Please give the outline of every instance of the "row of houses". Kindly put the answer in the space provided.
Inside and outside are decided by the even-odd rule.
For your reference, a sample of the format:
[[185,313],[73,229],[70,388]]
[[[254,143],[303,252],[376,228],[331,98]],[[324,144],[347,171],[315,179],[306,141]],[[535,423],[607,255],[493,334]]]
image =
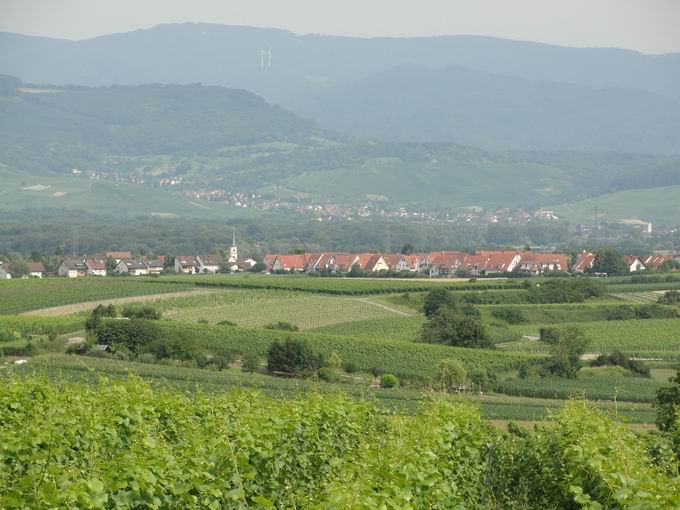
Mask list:
[[[630,273],[648,270],[658,270],[664,264],[671,261],[680,259],[680,254],[676,255],[650,255],[641,257],[635,256],[623,256]],[[577,255],[572,266],[572,272],[577,273],[584,273],[593,268],[596,258],[596,254],[589,252],[584,252]]]
[[457,274],[482,275],[499,274],[516,271],[532,274],[538,274],[548,271],[568,271],[567,255],[563,254],[547,253],[539,253],[527,251],[502,250],[500,251],[478,251],[473,254],[459,251],[444,251],[407,254],[353,253],[333,253],[329,252],[293,254],[271,254],[264,259],[269,272],[288,271],[314,273],[322,272],[339,273],[349,272],[353,268],[361,272],[400,271],[417,272],[433,276],[452,276]]
[[[330,252],[291,254],[270,254],[265,259],[266,268],[271,272],[287,271],[313,273],[327,272],[332,273],[347,273],[355,266],[358,271],[367,273],[385,271],[401,272],[405,271],[421,273],[432,277],[462,275],[481,276],[516,272],[533,275],[538,275],[547,271],[556,271],[580,273],[588,272],[594,266],[596,254],[588,252],[580,253],[575,258],[573,264],[569,266],[569,257],[565,254],[510,250],[482,250],[471,254],[459,251],[444,251],[408,254],[352,253],[334,253]],[[650,255],[645,257],[629,256],[624,257],[630,271],[657,270],[667,261],[673,260],[673,255]]]

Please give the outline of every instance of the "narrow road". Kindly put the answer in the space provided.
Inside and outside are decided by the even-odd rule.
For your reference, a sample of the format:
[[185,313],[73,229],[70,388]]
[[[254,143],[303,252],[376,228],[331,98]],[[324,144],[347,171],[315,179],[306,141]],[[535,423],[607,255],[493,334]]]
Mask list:
[[373,302],[366,298],[359,299],[361,302],[375,306],[391,312],[401,316],[410,317],[414,316],[417,314],[407,312],[385,305],[381,303]]
[[169,298],[178,297],[189,297],[193,295],[219,292],[218,290],[196,289],[195,290],[174,292],[119,298],[95,300],[84,302],[39,309],[24,312],[18,315],[31,316],[45,316],[50,317],[74,314],[83,311],[88,311],[100,304],[107,305],[111,304],[116,305],[124,304],[133,302],[156,301]]

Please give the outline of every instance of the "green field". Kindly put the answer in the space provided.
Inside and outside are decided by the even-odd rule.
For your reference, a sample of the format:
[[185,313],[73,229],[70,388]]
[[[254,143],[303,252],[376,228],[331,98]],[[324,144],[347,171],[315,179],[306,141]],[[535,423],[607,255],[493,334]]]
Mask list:
[[629,190],[602,195],[591,199],[552,207],[556,214],[574,223],[592,221],[593,213],[596,207],[601,221],[616,222],[625,219],[638,219],[656,224],[671,225],[676,224],[680,215],[680,202],[678,198],[680,194],[680,186],[664,186],[666,187]]
[[256,327],[279,321],[288,322],[301,329],[317,328],[335,324],[361,320],[380,320],[400,316],[400,312],[392,310],[374,303],[365,298],[343,297],[311,294],[307,292],[298,292],[267,290],[228,290],[217,293],[187,297],[177,297],[156,302],[154,306],[163,311],[164,318],[188,322],[206,321],[211,324],[223,321],[231,321],[242,327]]
[[[613,350],[619,350],[628,354],[645,358],[680,359],[680,319],[649,319],[645,320],[607,321],[572,323],[562,324],[578,327],[584,332],[590,343],[587,349],[590,352],[609,352]],[[526,340],[518,342],[502,344],[502,348],[507,350],[529,352],[545,352],[549,351],[549,345],[543,342]],[[514,325],[507,329],[523,335],[538,336],[541,325]],[[555,324],[546,324],[547,327]]]
[[166,282],[160,283],[160,278],[107,277],[93,278],[54,278],[19,280],[6,280],[0,281],[0,314],[14,314],[44,308],[91,301],[149,295],[170,292],[189,290],[193,288],[189,282]]
[[22,211],[29,203],[32,208],[71,210],[88,212],[95,211],[99,214],[106,214],[112,217],[121,217],[121,211],[125,211],[125,216],[154,216],[171,220],[172,218],[221,219],[227,217],[256,217],[259,213],[253,209],[246,209],[218,202],[199,201],[174,192],[137,184],[117,183],[112,181],[94,180],[85,177],[53,176],[49,175],[33,176],[0,167],[0,209],[7,211]]

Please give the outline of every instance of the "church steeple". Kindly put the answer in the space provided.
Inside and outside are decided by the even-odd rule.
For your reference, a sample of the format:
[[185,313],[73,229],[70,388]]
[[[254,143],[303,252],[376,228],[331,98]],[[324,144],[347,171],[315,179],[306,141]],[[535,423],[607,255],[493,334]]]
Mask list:
[[238,250],[236,244],[235,234],[235,230],[233,230],[232,233],[232,245],[230,246],[229,253],[229,262],[233,263],[237,261],[238,257]]

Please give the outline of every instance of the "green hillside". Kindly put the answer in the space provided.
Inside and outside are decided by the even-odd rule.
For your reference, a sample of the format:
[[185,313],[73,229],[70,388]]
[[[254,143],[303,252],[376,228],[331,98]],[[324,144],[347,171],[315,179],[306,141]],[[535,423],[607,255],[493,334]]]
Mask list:
[[83,177],[55,176],[46,175],[32,176],[0,167],[0,211],[20,211],[28,208],[35,209],[48,209],[73,210],[114,217],[147,216],[170,219],[177,218],[200,218],[213,219],[258,216],[258,211],[245,209],[219,202],[199,202],[180,194],[140,185],[93,180]]
[[663,187],[629,190],[612,193],[577,202],[560,205],[553,207],[557,214],[571,222],[591,222],[596,208],[600,219],[607,222],[616,222],[626,219],[635,219],[652,222],[654,224],[674,225],[680,222],[680,185]]

